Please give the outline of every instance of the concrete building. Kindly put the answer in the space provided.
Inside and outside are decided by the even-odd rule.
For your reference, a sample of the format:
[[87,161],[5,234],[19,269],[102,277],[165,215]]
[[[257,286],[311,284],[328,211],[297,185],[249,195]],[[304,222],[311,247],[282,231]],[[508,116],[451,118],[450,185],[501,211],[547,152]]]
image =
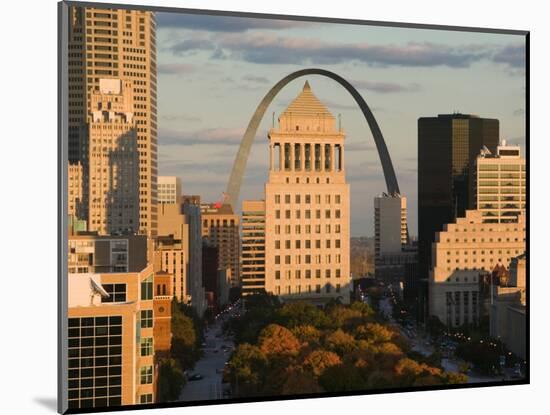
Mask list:
[[153,327],[155,356],[156,360],[160,357],[168,356],[170,351],[172,334],[171,329],[171,314],[172,300],[174,296],[173,287],[173,279],[172,274],[159,270],[155,270],[154,277],[154,296],[153,294],[154,323]]
[[131,82],[118,79],[107,79],[101,78],[98,87],[91,92],[88,125],[88,155],[87,159],[88,171],[87,181],[88,213],[88,229],[102,234],[125,233],[137,233],[139,229],[139,164],[136,125],[133,111],[135,107],[133,90]]
[[[69,10],[68,49],[68,96],[69,160],[71,164],[80,163],[82,167],[84,205],[93,204],[99,216],[85,217],[90,222],[88,229],[101,231],[127,226],[149,236],[154,236],[156,231],[157,137],[157,96],[156,25],[154,14],[149,11],[71,6]],[[96,187],[94,197],[91,181],[97,182],[97,173],[104,177],[106,173],[117,180],[115,198],[125,187],[137,185],[136,204],[130,207],[130,195],[121,202],[112,202]],[[111,105],[118,106],[117,99],[125,98],[124,112],[131,113],[117,118],[110,107],[94,108],[93,96],[99,91],[105,92],[105,84],[122,84],[122,95],[112,91]],[[128,171],[125,161],[137,159],[135,179],[129,182],[121,176],[121,171]],[[108,166],[99,167],[100,157],[106,157],[119,167],[111,171]],[[92,135],[109,139],[107,154],[103,152],[104,142],[91,143]],[[94,114],[94,110],[110,120],[102,126]],[[137,211],[137,217],[123,217],[120,224],[118,214]],[[89,163],[89,153],[96,153],[96,170]],[[116,125],[116,119],[125,119],[125,126]],[[111,196],[113,189],[102,189],[108,191],[107,196]],[[116,213],[109,214],[110,209],[119,209]]]
[[98,408],[154,402],[154,387],[156,374],[154,359],[153,283],[154,277],[153,266],[149,265],[140,272],[99,274],[95,273],[85,273],[69,274],[68,285],[68,391],[69,409]]
[[246,296],[252,293],[265,292],[265,201],[261,200],[244,200],[242,203],[242,216],[241,225],[242,231],[241,254],[241,279],[242,295]]
[[490,311],[490,335],[495,338],[499,338],[503,341],[507,348],[522,359],[526,359],[526,343],[527,333],[526,328],[527,324],[526,311],[526,255],[523,254],[512,259],[510,265],[510,278],[509,283],[505,286],[496,286],[492,287]]
[[438,317],[447,326],[455,327],[465,324],[478,324],[481,310],[480,286],[481,278],[492,271],[498,264],[508,268],[513,257],[521,254],[526,250],[525,237],[525,219],[524,215],[519,216],[517,223],[500,223],[492,224],[484,223],[482,212],[472,210],[466,212],[466,217],[457,219],[455,223],[445,225],[443,231],[437,233],[432,252],[433,264],[429,280],[429,315]]
[[202,234],[203,240],[207,245],[217,247],[219,256],[218,263],[219,269],[229,269],[232,277],[231,285],[237,288],[240,284],[240,247],[239,224],[239,216],[235,214],[231,205],[222,202],[220,203],[205,203],[201,204]]
[[174,176],[157,176],[157,186],[158,192],[157,199],[157,203],[162,204],[177,204],[181,202],[181,178]]
[[375,254],[374,258],[375,266],[375,274],[376,278],[395,283],[404,282],[405,278],[405,265],[417,260],[416,259],[416,251],[409,246],[407,222],[407,201],[406,197],[396,194],[389,195],[384,193],[374,198],[374,220],[375,242]]
[[87,233],[74,235],[69,236],[68,273],[99,273],[122,272],[139,272],[147,266],[147,237],[143,235],[134,235],[110,236]]
[[279,117],[279,127],[269,131],[270,165],[269,177],[265,187],[265,288],[267,292],[280,296],[283,300],[304,299],[321,305],[334,298],[340,298],[345,303],[349,303],[351,286],[350,263],[350,237],[349,233],[350,205],[349,185],[345,179],[344,145],[345,133],[340,129],[336,129],[335,118],[313,93],[307,80],[302,91]]
[[474,171],[475,171],[474,184],[472,188],[474,192],[475,207],[482,212],[484,223],[504,223],[515,222],[521,213],[525,213],[526,196],[526,166],[525,159],[520,154],[520,147],[507,145],[504,140],[493,155],[488,149],[482,149],[476,160]]

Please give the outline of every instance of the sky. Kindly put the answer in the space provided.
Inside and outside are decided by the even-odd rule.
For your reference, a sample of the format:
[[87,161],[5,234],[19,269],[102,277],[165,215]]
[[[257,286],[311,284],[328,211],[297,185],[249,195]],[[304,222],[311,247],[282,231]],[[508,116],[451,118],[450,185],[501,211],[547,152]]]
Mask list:
[[[500,119],[500,137],[525,149],[525,42],[523,36],[466,32],[232,17],[191,15],[175,13],[157,13],[159,156],[159,174],[180,176],[184,194],[199,194],[207,203],[221,200],[243,134],[257,105],[273,85],[292,71],[313,67],[327,69],[340,75],[357,88],[370,107],[381,129],[395,169],[402,195],[407,196],[409,229],[413,236],[417,233],[417,121],[419,117],[458,112]],[[368,125],[352,97],[335,81],[316,75],[295,79],[276,96],[260,125],[248,162],[241,190],[241,199],[262,199],[268,172],[268,130],[279,115],[299,93],[307,78],[314,93],[336,117],[341,113],[341,123],[345,132],[346,176],[351,188],[351,236],[373,236],[374,197],[386,190],[381,164]]]

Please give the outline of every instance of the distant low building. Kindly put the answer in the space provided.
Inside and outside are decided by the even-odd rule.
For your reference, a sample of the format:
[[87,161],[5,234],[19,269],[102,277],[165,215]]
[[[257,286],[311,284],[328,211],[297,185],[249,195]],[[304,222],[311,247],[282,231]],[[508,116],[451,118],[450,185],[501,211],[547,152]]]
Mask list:
[[157,176],[157,203],[162,204],[179,204],[181,199],[182,187],[180,178],[175,176]]

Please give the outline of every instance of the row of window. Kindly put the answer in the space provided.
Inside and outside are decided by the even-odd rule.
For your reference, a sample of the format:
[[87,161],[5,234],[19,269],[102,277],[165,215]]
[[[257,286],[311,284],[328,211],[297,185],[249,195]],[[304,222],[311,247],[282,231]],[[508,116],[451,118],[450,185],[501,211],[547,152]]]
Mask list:
[[[303,248],[311,250],[312,246],[316,249],[321,249],[322,244],[320,240],[315,240],[313,245],[311,240],[308,239],[303,241],[304,243]],[[325,248],[329,249],[333,247],[336,248],[341,248],[341,239],[334,240],[334,244],[330,239],[326,239],[324,245]],[[292,240],[284,240],[284,249],[292,249]],[[302,249],[302,240],[294,240],[294,249]],[[275,240],[275,249],[282,249],[281,240]]]
[[[328,194],[324,196],[325,203],[330,204],[330,203],[341,204],[341,195],[332,195]],[[305,194],[303,198],[305,204],[310,204],[312,199],[310,194]],[[302,195],[297,193],[294,197],[294,203],[300,204],[302,199]],[[284,203],[287,204],[291,203],[291,194],[284,194]],[[282,199],[280,194],[275,194],[274,199],[276,204],[280,204]],[[320,204],[322,198],[320,194],[315,194],[315,203]]]
[[[304,270],[303,274],[302,274],[302,270],[294,270],[294,273],[290,270],[285,270],[285,279],[290,280],[294,274],[295,279],[301,279],[303,275],[307,279],[311,279],[313,274],[315,275],[315,278],[321,278],[322,273],[321,269],[312,270],[308,269],[309,270]],[[332,278],[332,272],[333,270],[329,269],[325,269],[325,278]],[[334,269],[334,276],[337,278],[341,277],[341,269]],[[281,277],[281,271],[276,269],[275,274],[275,279],[280,281]]]
[[[288,209],[284,211],[284,219],[292,219],[292,211]],[[303,211],[305,219],[312,219],[312,214],[311,216],[312,211],[308,209]],[[326,209],[324,215],[324,219],[331,219],[332,213],[331,209]],[[333,217],[337,219],[341,218],[341,209],[335,209]],[[295,210],[294,217],[296,219],[301,219],[302,214],[302,210]],[[321,219],[322,214],[320,208],[315,211],[315,219]],[[281,210],[277,209],[275,212],[275,219],[281,219]]]
[[297,286],[287,286],[283,287],[279,286],[275,286],[275,295],[308,294],[317,294],[326,293],[328,294],[333,292],[337,293],[341,293],[341,284],[336,284],[334,288],[329,284],[322,288],[320,284],[316,284],[313,290],[312,285],[306,285],[303,287],[299,285]]
[[[303,225],[305,235],[306,234],[312,234],[312,225]],[[294,234],[301,234],[302,229],[302,225],[295,225],[294,230]],[[334,224],[334,233],[338,234],[341,233],[341,224]],[[330,234],[333,228],[331,224],[325,224],[325,233]],[[322,229],[320,224],[316,224],[314,228],[315,234],[320,234]],[[291,225],[284,225],[285,234],[291,234]],[[275,225],[275,234],[281,234],[281,225]]]

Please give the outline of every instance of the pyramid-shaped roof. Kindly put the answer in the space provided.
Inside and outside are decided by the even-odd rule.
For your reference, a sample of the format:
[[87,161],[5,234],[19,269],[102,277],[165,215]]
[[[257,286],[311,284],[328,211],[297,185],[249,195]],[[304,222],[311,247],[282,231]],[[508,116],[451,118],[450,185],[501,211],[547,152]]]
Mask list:
[[294,116],[321,116],[333,118],[334,117],[327,108],[313,93],[307,79],[302,91],[291,103],[281,115],[282,116],[289,115],[290,112]]

